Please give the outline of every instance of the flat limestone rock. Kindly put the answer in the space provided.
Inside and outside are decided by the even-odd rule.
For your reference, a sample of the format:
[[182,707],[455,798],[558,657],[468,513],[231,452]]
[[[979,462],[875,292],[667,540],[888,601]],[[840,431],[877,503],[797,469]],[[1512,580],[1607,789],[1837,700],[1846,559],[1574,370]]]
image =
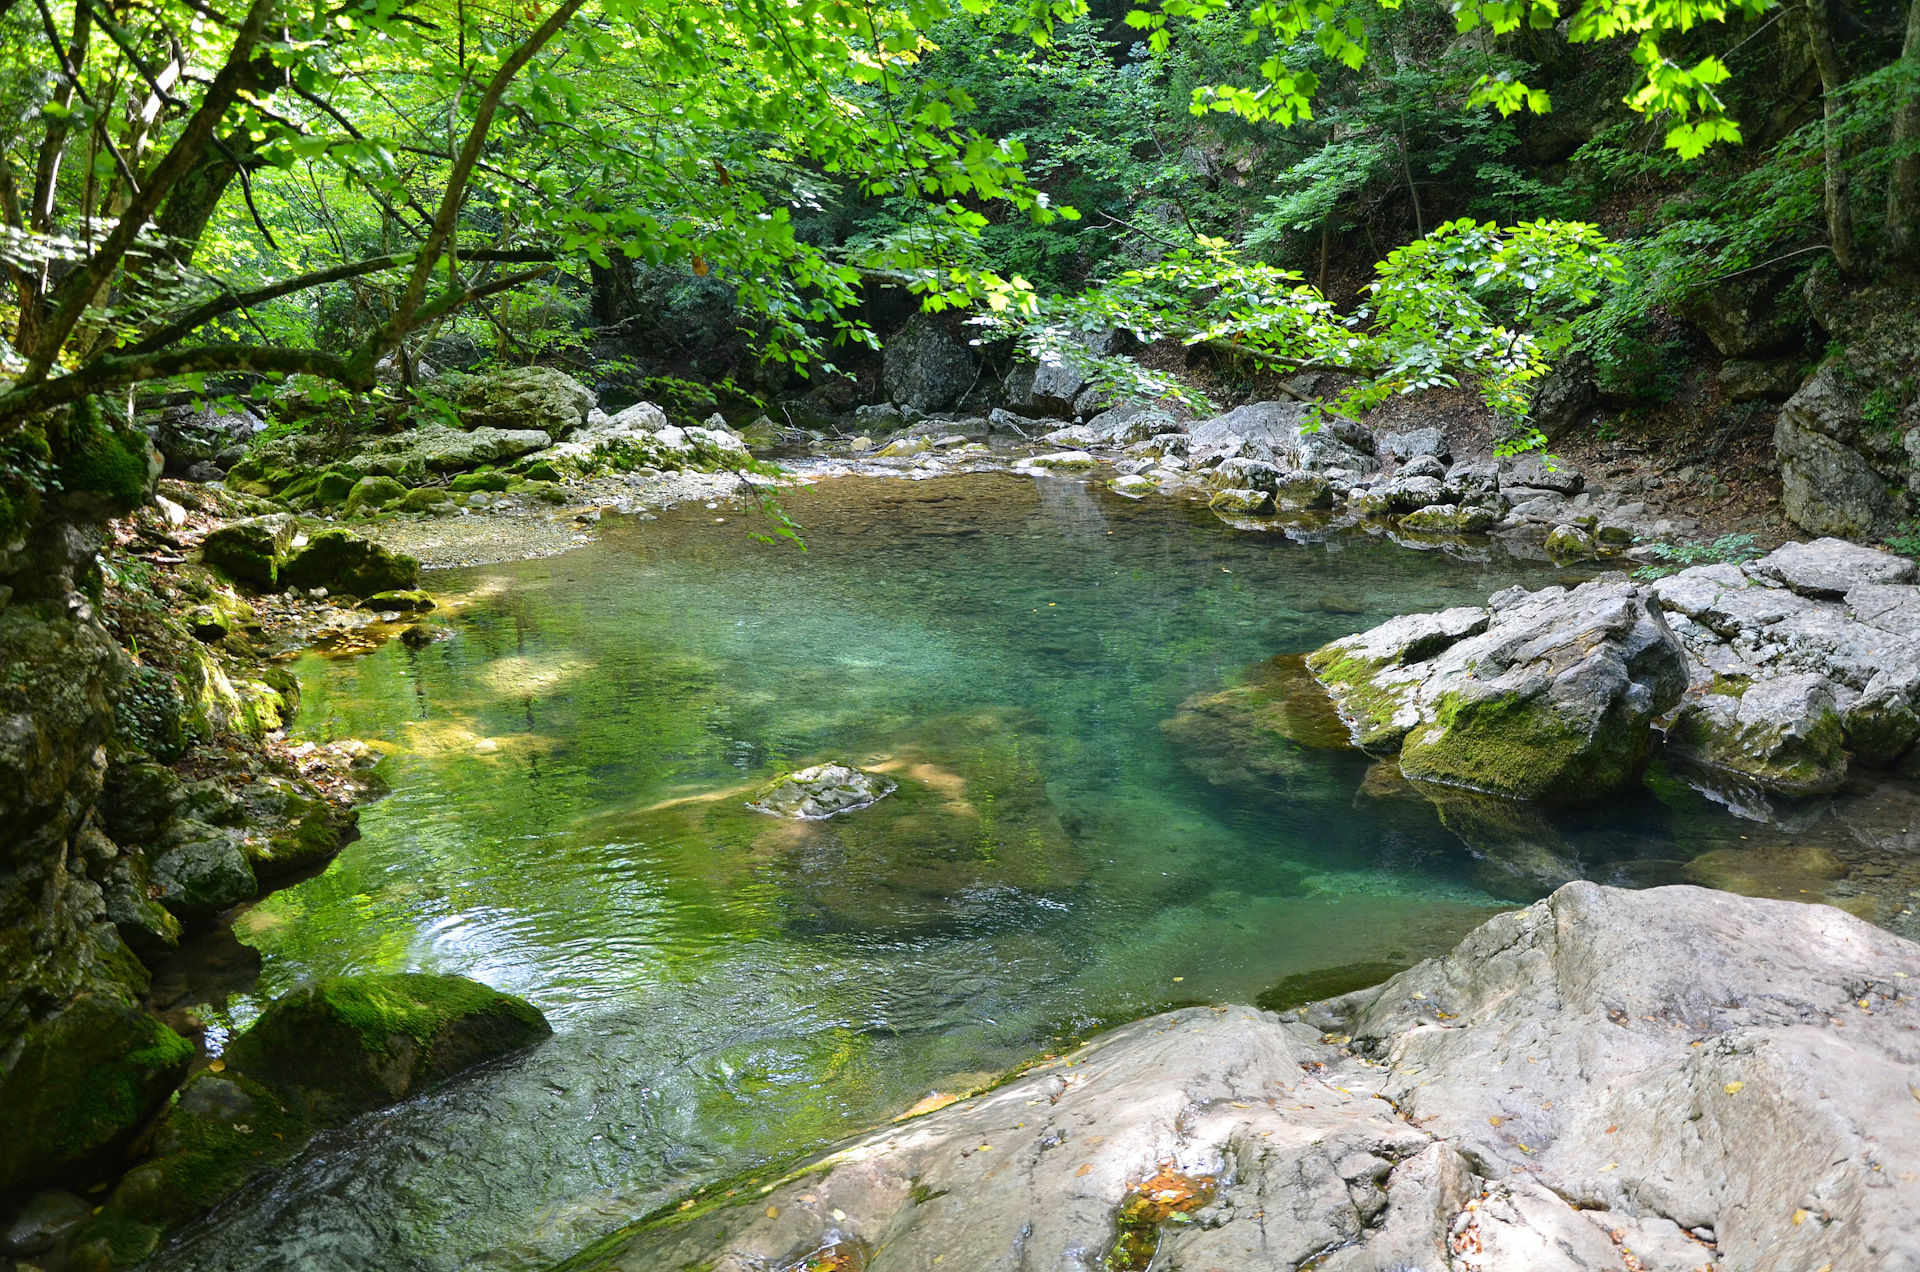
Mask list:
[[1280,1016],[1241,1006],[1187,1008],[1124,1026],[986,1093],[902,1120],[750,1189],[733,1180],[634,1222],[562,1265],[566,1272],[746,1272],[819,1266],[895,1272],[1135,1269],[1355,1272],[1694,1272],[1699,1268],[1920,1270],[1920,1108],[1912,1095],[1920,947],[1828,907],[1736,897],[1683,886],[1630,892],[1579,881],[1475,931],[1448,957],[1424,962],[1379,986]]
[[1914,579],[1915,562],[1889,552],[1834,538],[1822,538],[1809,543],[1788,543],[1753,564],[1752,572],[1779,580],[1799,594],[1821,599],[1835,599],[1862,585],[1907,583]]
[[746,806],[756,811],[788,819],[819,820],[868,807],[896,789],[897,784],[888,778],[843,765],[829,763],[806,768],[784,775],[768,785]]

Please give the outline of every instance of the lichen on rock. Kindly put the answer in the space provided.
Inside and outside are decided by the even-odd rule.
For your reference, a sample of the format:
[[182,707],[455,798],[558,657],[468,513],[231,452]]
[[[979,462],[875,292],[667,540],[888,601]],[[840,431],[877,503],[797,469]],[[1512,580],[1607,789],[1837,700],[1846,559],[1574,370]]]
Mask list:
[[868,773],[844,764],[829,763],[807,767],[782,775],[763,787],[746,806],[755,811],[779,817],[806,820],[820,820],[868,807],[895,790],[898,784],[882,775]]

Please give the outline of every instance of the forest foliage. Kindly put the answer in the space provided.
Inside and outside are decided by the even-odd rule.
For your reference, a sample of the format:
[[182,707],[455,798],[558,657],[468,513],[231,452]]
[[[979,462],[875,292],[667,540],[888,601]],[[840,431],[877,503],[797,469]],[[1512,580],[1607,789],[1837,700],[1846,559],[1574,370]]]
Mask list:
[[[44,435],[48,412],[92,400],[124,412],[134,390],[285,381],[408,396],[418,350],[459,336],[510,361],[579,357],[589,336],[642,309],[739,334],[760,365],[826,366],[839,343],[875,344],[861,306],[871,280],[904,283],[930,308],[965,306],[1031,357],[1067,358],[1140,392],[1181,393],[1169,378],[1087,353],[1078,334],[1102,326],[1238,351],[1268,365],[1342,371],[1348,411],[1439,384],[1468,383],[1518,425],[1531,383],[1576,342],[1617,370],[1645,357],[1647,313],[1721,277],[1796,251],[1859,273],[1911,253],[1918,61],[1911,14],[1856,21],[1834,0],[1589,0],[1564,15],[1553,0],[1156,0],[922,0],[890,7],[839,0],[581,0],[504,7],[459,0],[253,0],[244,8],[185,0],[0,0],[0,322],[0,432]],[[1747,51],[1756,40],[1819,66],[1820,92],[1797,97]]]

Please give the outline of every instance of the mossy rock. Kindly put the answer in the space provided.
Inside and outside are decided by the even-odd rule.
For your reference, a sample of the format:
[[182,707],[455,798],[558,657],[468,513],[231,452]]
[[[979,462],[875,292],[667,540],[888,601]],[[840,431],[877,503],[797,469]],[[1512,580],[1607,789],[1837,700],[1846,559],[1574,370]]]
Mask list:
[[541,1012],[523,1000],[463,977],[408,973],[326,979],[297,988],[275,1000],[252,1027],[231,1045],[225,1057],[229,1067],[273,1089],[294,1113],[322,1121],[339,1120],[394,1102],[483,1061],[515,1051],[552,1032]]
[[1594,737],[1559,717],[1546,694],[1528,697],[1498,691],[1482,694],[1452,692],[1434,706],[1431,721],[1413,728],[1402,745],[1401,766],[1407,777],[1458,786],[1515,800],[1566,801],[1590,791],[1612,791],[1627,781],[1644,757],[1651,742],[1643,728],[1620,727],[1609,736],[1605,725]]
[[1314,970],[1285,977],[1255,998],[1257,1006],[1264,1011],[1284,1012],[1315,1002],[1333,998],[1379,985],[1408,968],[1406,964],[1389,962],[1362,962]]
[[209,533],[202,543],[202,560],[204,564],[237,582],[265,590],[275,590],[279,585],[279,568],[294,535],[295,523],[290,515],[277,514],[230,523]]
[[305,589],[322,586],[337,594],[367,596],[386,591],[411,590],[417,587],[419,568],[416,559],[393,551],[341,529],[330,529],[314,535],[306,546],[294,552],[280,570],[280,579],[287,584]]
[[419,590],[397,590],[378,593],[361,601],[362,608],[379,611],[396,611],[404,613],[424,613],[437,609],[437,603],[429,593]]
[[449,489],[455,493],[470,493],[474,491],[500,492],[507,489],[511,480],[508,474],[496,471],[477,471],[456,476],[449,482]]
[[408,512],[425,512],[451,507],[453,497],[447,488],[437,487],[420,487],[409,491],[400,501],[399,505],[400,510]]
[[264,832],[248,835],[244,850],[257,877],[273,878],[322,864],[339,853],[344,831],[352,824],[336,814],[318,789],[306,781],[264,775],[245,787],[241,796],[249,826]]
[[546,460],[535,460],[527,465],[523,470],[523,475],[528,481],[548,483],[558,482],[561,478],[552,463]]
[[152,1155],[124,1175],[100,1212],[75,1229],[69,1240],[66,1268],[105,1272],[134,1265],[152,1253],[168,1231],[200,1215],[253,1178],[288,1161],[299,1152],[315,1128],[271,1090],[242,1074],[202,1072],[188,1082],[154,1129]]
[[320,475],[314,487],[314,502],[326,507],[338,507],[346,502],[359,479],[359,475],[348,471],[331,470]]
[[190,1043],[131,1002],[87,992],[47,1020],[30,1027],[0,1086],[0,1108],[5,1110],[7,1130],[0,1138],[0,1194],[66,1181],[86,1182],[84,1175],[110,1166],[126,1142],[184,1075],[194,1050]]
[[379,509],[404,498],[408,488],[395,478],[382,476],[366,476],[356,482],[347,496],[344,511],[348,517]]
[[103,510],[115,515],[126,515],[141,505],[160,470],[149,439],[134,430],[116,430],[101,421],[90,403],[76,411],[68,428],[66,455],[57,472],[61,489],[68,498],[83,497],[104,505]]

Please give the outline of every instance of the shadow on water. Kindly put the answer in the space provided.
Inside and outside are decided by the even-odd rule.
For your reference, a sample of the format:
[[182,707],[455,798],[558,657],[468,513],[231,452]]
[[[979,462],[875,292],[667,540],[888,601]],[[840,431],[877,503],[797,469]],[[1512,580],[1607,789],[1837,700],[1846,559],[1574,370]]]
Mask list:
[[[869,1127],[936,1088],[959,1089],[1088,1029],[1180,1001],[1250,1001],[1291,977],[1290,995],[1433,955],[1567,861],[1608,882],[1667,883],[1698,851],[1678,842],[1712,820],[1676,783],[1593,816],[1515,821],[1463,800],[1437,806],[1386,765],[1328,746],[1249,758],[1237,738],[1247,712],[1303,710],[1293,655],[1401,612],[1477,602],[1507,584],[1555,581],[1540,565],[1409,553],[1379,540],[1234,534],[1191,505],[1130,502],[1078,481],[982,476],[921,482],[829,481],[788,499],[811,550],[752,543],[739,521],[696,508],[609,529],[600,543],[560,557],[445,573],[429,585],[460,604],[456,639],[413,652],[395,644],[354,660],[303,659],[304,733],[390,742],[392,796],[363,813],[363,837],[323,872],[242,913],[234,936],[261,956],[257,985],[227,994],[221,1026],[241,1028],[273,994],[313,975],[409,969],[457,971],[529,997],[553,1018],[557,1035],[534,1051],[330,1135],[294,1165],[175,1242],[154,1265],[165,1269],[537,1268],[675,1193]],[[865,811],[826,823],[784,823],[743,809],[749,790],[779,770],[830,759],[887,770],[901,790]]]

